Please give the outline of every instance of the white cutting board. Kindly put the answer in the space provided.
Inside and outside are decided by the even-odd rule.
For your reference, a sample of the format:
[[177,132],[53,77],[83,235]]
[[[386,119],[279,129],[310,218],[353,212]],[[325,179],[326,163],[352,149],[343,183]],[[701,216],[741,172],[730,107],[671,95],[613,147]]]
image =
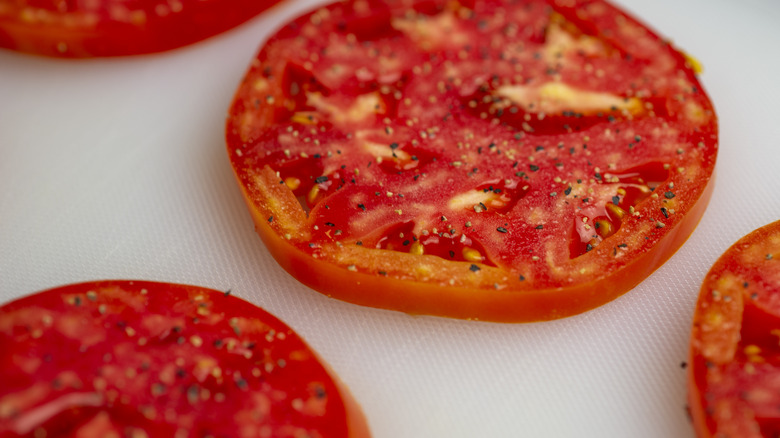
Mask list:
[[362,404],[376,438],[455,437],[692,437],[685,411],[685,369],[690,320],[701,280],[713,261],[741,235],[780,218],[780,4],[775,0],[619,0],[620,4],[704,63],[701,81],[715,103],[722,127],[715,191],[709,208],[690,240],[666,265],[622,298],[583,315],[547,323],[508,325],[419,317],[361,307],[329,299],[302,286],[277,266],[258,238],[234,180],[224,147],[224,118],[234,90],[262,40],[281,23],[321,1],[290,0],[237,29],[192,46],[162,54],[121,59],[74,61],[47,59],[0,50],[0,302],[57,285],[96,279],[127,278],[187,283],[225,290],[261,305],[291,325],[332,365]]

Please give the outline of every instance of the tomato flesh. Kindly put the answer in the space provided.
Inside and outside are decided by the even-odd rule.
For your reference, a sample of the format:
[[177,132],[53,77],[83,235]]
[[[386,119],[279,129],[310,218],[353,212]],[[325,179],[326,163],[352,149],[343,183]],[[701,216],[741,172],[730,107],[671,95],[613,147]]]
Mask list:
[[46,56],[73,58],[133,55],[165,51],[193,43],[233,28],[277,3],[280,0],[105,0],[87,1],[45,0],[0,0],[0,47]]
[[357,437],[370,436],[362,412],[346,390],[297,334],[270,313],[228,294],[200,287],[136,281],[105,281],[71,285],[44,291],[0,306],[0,432],[0,436],[214,436],[265,437],[324,436]]
[[709,198],[717,148],[717,121],[711,104],[684,56],[630,16],[604,1],[491,1],[477,2],[375,0],[370,2],[350,1],[325,6],[288,24],[263,45],[237,92],[227,122],[228,154],[260,235],[280,264],[302,282],[330,296],[366,305],[416,313],[501,321],[545,320],[576,314],[610,301],[639,283],[675,251],[695,227]]
[[713,265],[702,285],[694,317],[691,338],[689,377],[689,403],[697,434],[701,437],[776,437],[780,432],[780,315],[780,221],[755,230],[735,243]]

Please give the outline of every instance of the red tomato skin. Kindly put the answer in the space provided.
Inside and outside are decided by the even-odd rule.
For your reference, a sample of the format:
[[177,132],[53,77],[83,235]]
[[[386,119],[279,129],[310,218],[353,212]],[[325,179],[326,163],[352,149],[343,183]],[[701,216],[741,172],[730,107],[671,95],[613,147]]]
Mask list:
[[107,436],[114,431],[135,436],[201,436],[212,433],[216,436],[293,436],[296,432],[317,436],[370,437],[365,416],[344,385],[292,329],[262,309],[226,293],[194,286],[141,281],[112,280],[67,285],[24,297],[0,307],[0,433],[0,437],[37,436]]
[[[48,2],[0,0],[0,47],[32,54],[63,58],[79,58],[125,56],[161,52],[192,44],[228,30],[239,25],[276,4],[281,0],[181,0],[172,2],[148,0],[131,1],[125,0],[106,0],[99,2],[87,11],[81,3],[67,7],[65,2]],[[59,8],[66,7],[64,12]]]
[[[653,246],[622,269],[619,275],[605,276],[573,287],[549,289],[513,290],[493,290],[488,294],[477,293],[477,289],[468,287],[446,288],[439,284],[416,282],[368,273],[354,272],[321,260],[313,260],[309,254],[289,244],[269,224],[267,218],[275,212],[264,206],[277,202],[286,203],[286,209],[293,210],[298,205],[295,199],[285,199],[285,194],[277,193],[265,203],[257,203],[258,194],[242,188],[259,236],[280,266],[300,282],[325,295],[363,306],[396,310],[407,314],[440,316],[470,320],[481,320],[507,323],[545,321],[577,315],[615,299],[641,282],[643,278],[659,267],[685,242],[696,227],[705,210],[715,187],[712,179],[685,219],[678,224],[673,234],[659,245]],[[405,255],[397,254],[398,260],[383,254],[383,263],[402,265],[410,260]],[[281,189],[274,176],[267,176],[272,182],[267,187]]]
[[780,356],[777,346],[777,337],[780,333],[780,259],[780,225],[780,220],[757,229],[743,237],[726,250],[712,266],[702,284],[693,317],[688,364],[688,401],[693,427],[698,437],[741,438],[775,437],[780,431],[780,413],[778,409],[778,367]]
[[[544,250],[553,247],[565,247],[572,233],[567,227],[569,217],[551,219],[541,227],[534,223],[519,237],[499,249],[481,242],[488,254],[478,266],[436,259],[427,252],[419,257],[408,252],[388,251],[373,244],[365,245],[360,234],[351,235],[349,230],[341,234],[350,236],[342,241],[321,238],[324,230],[336,223],[348,222],[350,215],[357,219],[371,206],[360,204],[350,214],[341,200],[329,212],[315,199],[307,205],[312,210],[304,212],[296,198],[305,198],[312,179],[324,174],[328,164],[308,164],[296,158],[298,150],[304,150],[310,158],[314,151],[323,153],[322,163],[326,162],[325,152],[346,155],[352,146],[348,136],[336,138],[340,147],[338,152],[324,147],[320,150],[294,144],[288,140],[294,135],[317,137],[314,128],[321,128],[320,132],[330,132],[332,124],[317,125],[316,116],[311,126],[300,118],[291,122],[286,121],[305,100],[297,86],[293,87],[297,98],[285,94],[298,79],[277,79],[288,75],[291,64],[297,76],[308,62],[314,77],[308,82],[328,90],[312,89],[315,94],[326,96],[334,102],[350,93],[360,93],[374,88],[349,78],[349,74],[318,75],[322,70],[343,72],[343,68],[330,70],[318,67],[304,57],[294,61],[273,58],[283,51],[276,44],[306,26],[309,16],[302,17],[270,38],[261,50],[236,94],[226,126],[228,152],[238,182],[255,223],[256,230],[278,263],[299,281],[328,296],[367,306],[401,311],[407,313],[508,322],[525,322],[547,320],[578,314],[613,300],[635,286],[661,265],[682,245],[698,223],[712,194],[717,143],[717,121],[710,103],[685,57],[635,20],[603,1],[582,1],[568,2],[536,2],[576,26],[590,38],[602,38],[612,51],[605,58],[610,61],[630,59],[631,53],[652,47],[668,59],[664,62],[674,65],[673,76],[676,81],[689,83],[691,108],[682,108],[680,103],[668,102],[656,96],[648,98],[647,104],[655,105],[658,114],[651,117],[639,110],[635,127],[623,120],[617,120],[618,131],[646,129],[648,133],[631,137],[647,140],[653,130],[642,124],[654,118],[657,125],[676,124],[686,133],[673,140],[686,148],[696,146],[699,162],[677,160],[684,155],[682,148],[666,157],[642,157],[639,147],[629,144],[626,160],[633,160],[631,166],[662,166],[669,175],[663,177],[658,191],[635,205],[636,209],[614,236],[603,241],[612,243],[591,248],[582,243],[583,254],[563,257],[555,255],[549,263]],[[519,174],[541,175],[540,167],[534,162],[525,162],[523,154],[531,155],[541,149],[531,149],[536,141],[546,135],[546,150],[555,149],[555,133],[541,132],[551,128],[539,121],[540,137],[526,136],[527,142],[515,165],[520,164],[509,173],[498,171],[496,178],[514,177]],[[332,164],[331,169],[346,163],[345,175],[340,177],[348,195],[355,193],[349,182],[353,169],[359,183],[365,172],[388,164],[388,159],[383,162],[360,154],[360,167],[346,159]],[[531,198],[544,208],[550,205],[549,199],[560,199],[562,194],[569,196],[570,187],[560,186],[534,190],[532,179],[531,188],[517,204],[525,201],[525,209],[530,210],[537,206],[529,202]],[[413,26],[406,23],[387,30],[387,26],[376,25],[378,35],[368,39],[366,47],[377,47],[377,53],[401,53],[396,46],[386,49],[380,43],[386,40],[392,45],[398,43],[400,31]],[[385,98],[378,106],[377,122],[369,117],[366,126],[348,125],[343,132],[365,129],[381,130],[386,122],[397,132],[405,127],[388,117],[382,121],[382,110],[391,113],[405,107],[400,103],[395,107]],[[470,7],[490,20],[488,9],[499,2],[470,3],[466,2],[420,2],[422,11],[413,14],[434,14],[455,4]],[[365,71],[380,63],[366,63],[355,76],[391,77],[390,83],[400,89],[409,81],[407,72]],[[424,117],[427,112],[438,114],[439,108],[426,101],[413,101],[421,96],[410,96],[413,103],[407,106],[407,118]],[[447,198],[446,187],[455,186],[473,176],[461,172],[429,192],[436,198]],[[639,28],[654,44],[645,43],[641,50],[621,43],[620,37],[634,32]],[[299,162],[308,167],[302,173],[310,179],[308,186],[305,178],[296,178],[303,182],[300,188],[287,189],[287,176]],[[394,197],[391,202],[402,221],[417,221],[423,209],[407,214],[407,206]],[[474,143],[487,145],[494,136],[502,139],[487,126],[476,126]],[[288,137],[284,152],[290,159],[277,166],[272,155],[281,153],[282,147],[273,142],[277,130]],[[594,112],[576,120],[583,120],[583,138],[596,131],[593,120],[601,116]],[[309,50],[323,60],[326,52],[346,56],[337,47],[330,47],[320,52],[318,46],[311,48],[302,43],[296,50]],[[505,236],[514,232],[495,219],[486,221],[483,230],[496,230]],[[390,195],[400,191],[383,182],[394,182],[389,178],[366,191]],[[405,5],[416,11],[418,2],[388,1],[390,13],[404,16],[397,11]],[[540,22],[537,27],[528,27],[530,45],[542,43],[543,37],[536,35],[547,27]],[[398,57],[400,63],[409,62],[408,70],[413,71],[428,58],[407,53],[417,64],[403,57]],[[701,110],[702,126],[689,126],[687,110]],[[436,163],[451,162],[454,169],[459,152],[446,150]],[[415,163],[402,162],[399,157],[398,174],[416,171]],[[433,206],[437,217],[463,217],[460,213],[438,209],[440,203]],[[457,125],[444,123],[437,132],[437,138],[446,137],[449,131],[458,129]],[[573,142],[578,147],[587,147],[580,138],[566,138],[566,147],[558,150],[568,151]],[[464,95],[488,91],[492,85],[479,86],[476,81],[475,86]],[[445,99],[449,110],[467,107],[464,103]],[[571,177],[569,163],[561,163],[561,178]],[[560,234],[554,236],[548,231],[556,220],[566,225],[559,225]],[[461,121],[474,116],[466,111],[450,118]],[[304,111],[310,112],[326,105],[313,101]],[[458,51],[452,49],[429,59],[440,59]],[[527,245],[540,235],[545,235],[539,246]],[[568,72],[576,79],[592,84],[577,72]],[[607,84],[599,83],[593,86],[600,91],[609,90]],[[452,16],[470,16],[470,12],[458,10]],[[456,230],[465,235],[480,227]],[[419,149],[414,151],[419,163],[424,161]],[[450,25],[446,18],[428,20]],[[417,195],[410,189],[404,193],[408,199]],[[338,185],[332,176],[321,181]],[[345,221],[322,219],[329,214]],[[624,23],[634,27],[621,34]],[[332,63],[342,67],[347,63],[341,59]],[[385,229],[387,223],[377,223],[375,229]],[[496,130],[507,128],[504,124],[496,123]],[[398,147],[391,137],[386,143]],[[442,150],[428,151],[433,157]],[[510,222],[515,219],[506,215],[503,220]],[[513,120],[524,121],[522,113]],[[425,90],[426,83],[420,81],[419,87]],[[625,63],[630,66],[649,61]],[[438,93],[432,85],[428,93]],[[472,169],[471,165],[462,164],[461,168]],[[374,231],[366,226],[368,237]],[[435,45],[442,42],[434,39],[430,44]],[[479,172],[494,170],[480,167]],[[492,102],[486,97],[478,102]],[[421,31],[421,40],[426,38],[425,32]],[[544,52],[539,48],[527,52]],[[276,63],[288,62],[284,68]],[[538,256],[517,256],[530,253]],[[422,182],[426,176],[418,173]],[[507,169],[513,164],[507,160]],[[439,84],[448,82],[444,77]],[[368,247],[380,249],[372,252]],[[571,203],[580,202],[583,196]],[[370,169],[370,164],[380,164]],[[338,191],[331,198],[337,199]],[[548,115],[547,120],[557,117]],[[447,138],[454,145],[455,140]]]

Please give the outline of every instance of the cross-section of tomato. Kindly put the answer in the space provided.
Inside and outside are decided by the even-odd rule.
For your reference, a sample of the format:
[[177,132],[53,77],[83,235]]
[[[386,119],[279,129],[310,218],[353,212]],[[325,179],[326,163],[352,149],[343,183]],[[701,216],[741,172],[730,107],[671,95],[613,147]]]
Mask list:
[[606,2],[577,0],[535,1],[355,0],[325,6],[285,26],[264,44],[237,91],[227,122],[228,153],[259,233],[278,262],[300,281],[325,294],[356,303],[406,312],[500,321],[546,320],[579,313],[611,300],[633,287],[671,256],[694,229],[709,199],[717,146],[717,118],[686,57],[641,24]]
[[72,58],[76,57],[121,56],[164,51],[193,43],[227,30],[240,24],[279,2],[279,0],[143,0],[0,0],[0,47],[41,55]]
[[758,229],[739,240],[715,262],[703,283],[696,308],[692,329],[689,368],[689,406],[698,437],[740,438],[775,437],[780,435],[780,319],[780,220]]
[[0,306],[0,435],[5,438],[58,436],[89,437],[365,437],[369,435],[363,413],[344,387],[296,333],[268,312],[226,293],[193,286],[133,281],[104,281],[71,285],[44,291]]

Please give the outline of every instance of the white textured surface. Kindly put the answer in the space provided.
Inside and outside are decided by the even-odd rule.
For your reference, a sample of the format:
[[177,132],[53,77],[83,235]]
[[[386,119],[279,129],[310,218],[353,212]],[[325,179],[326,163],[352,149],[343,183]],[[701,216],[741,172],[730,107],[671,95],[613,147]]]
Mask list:
[[270,310],[295,328],[334,367],[360,401],[376,437],[692,437],[685,413],[685,372],[679,365],[686,357],[690,321],[699,284],[712,262],[733,242],[751,230],[780,218],[780,87],[776,78],[780,68],[780,4],[774,0],[620,0],[622,5],[704,63],[702,82],[717,106],[721,124],[721,144],[715,191],[709,208],[697,230],[672,260],[627,295],[595,311],[564,320],[531,325],[504,325],[410,316],[333,301],[300,285],[277,266],[255,234],[224,151],[223,120],[234,90],[262,39],[281,22],[317,3],[312,0],[292,0],[235,30],[190,47],[158,55],[126,59],[71,61],[44,59],[0,50],[0,302],[56,285],[102,278],[132,278],[197,284],[233,292]]

